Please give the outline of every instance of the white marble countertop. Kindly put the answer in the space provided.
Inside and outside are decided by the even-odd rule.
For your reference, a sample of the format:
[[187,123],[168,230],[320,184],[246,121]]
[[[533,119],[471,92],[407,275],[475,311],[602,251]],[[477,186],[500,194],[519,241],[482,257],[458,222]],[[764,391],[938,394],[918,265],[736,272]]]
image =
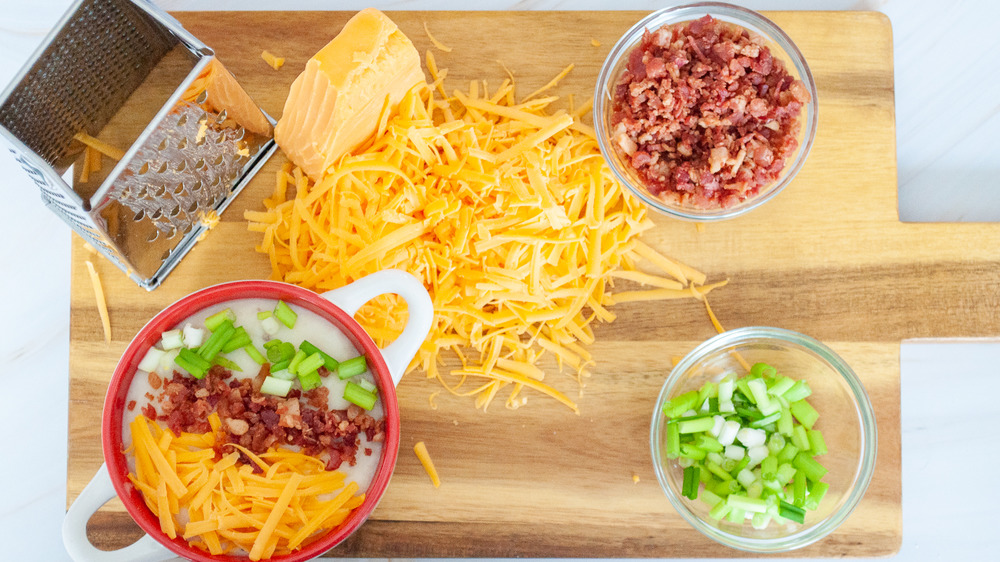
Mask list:
[[[0,294],[8,294],[0,329],[0,424],[8,444],[0,466],[0,560],[66,560],[59,529],[65,511],[68,381],[70,229],[42,205],[37,190],[24,180],[5,153],[0,155],[6,218],[0,222],[0,260],[8,274],[0,276]],[[754,9],[877,10],[888,14],[893,26],[900,205],[901,218],[908,221],[1000,221],[1000,161],[994,134],[1000,126],[1000,59],[996,55],[1000,37],[995,30],[1000,4],[987,0],[944,3],[921,0],[776,0],[736,2]],[[985,432],[983,423],[998,414],[1000,342],[933,342],[922,340],[902,344],[903,543],[898,558],[906,561],[940,559],[996,560],[994,509],[1000,494],[994,485],[1000,456],[1000,433]],[[0,27],[0,87],[7,84],[72,1],[68,0],[1,0]],[[360,9],[368,2],[315,0],[157,0],[167,10],[224,9]],[[486,0],[476,4],[479,9],[657,9],[666,3],[646,0]],[[452,0],[400,0],[375,4],[382,9],[464,9],[474,4]]]

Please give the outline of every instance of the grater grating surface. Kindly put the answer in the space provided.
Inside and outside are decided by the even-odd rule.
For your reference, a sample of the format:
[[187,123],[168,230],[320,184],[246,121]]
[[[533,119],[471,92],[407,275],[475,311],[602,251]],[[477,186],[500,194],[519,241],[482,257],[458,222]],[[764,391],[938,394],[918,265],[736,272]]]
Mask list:
[[[0,96],[0,137],[10,141],[10,150],[41,193],[42,201],[93,246],[146,289],[154,289],[204,233],[208,219],[221,213],[275,149],[272,134],[273,120],[261,111],[209,48],[185,31],[175,20],[145,0],[77,0],[16,80]],[[78,139],[81,132],[125,151],[124,159],[84,178],[80,171],[86,147]],[[73,163],[75,180],[71,188],[60,177]]]

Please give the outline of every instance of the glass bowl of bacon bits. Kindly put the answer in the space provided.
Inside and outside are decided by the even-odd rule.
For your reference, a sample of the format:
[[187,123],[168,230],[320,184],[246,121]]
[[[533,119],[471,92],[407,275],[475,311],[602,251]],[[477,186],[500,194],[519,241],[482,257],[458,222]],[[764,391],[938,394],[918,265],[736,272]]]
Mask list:
[[609,54],[598,77],[594,101],[595,128],[602,153],[617,178],[649,206],[676,218],[695,221],[710,221],[734,218],[768,201],[788,185],[802,167],[811,148],[817,125],[816,87],[807,63],[790,38],[770,20],[750,10],[728,4],[708,2],[672,7],[652,13],[626,32]]

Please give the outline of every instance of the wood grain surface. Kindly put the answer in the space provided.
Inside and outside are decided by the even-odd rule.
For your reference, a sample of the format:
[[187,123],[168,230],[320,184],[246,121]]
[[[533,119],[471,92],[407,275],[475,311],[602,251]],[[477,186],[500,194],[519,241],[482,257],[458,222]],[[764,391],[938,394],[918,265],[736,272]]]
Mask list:
[[[905,338],[994,336],[1000,334],[998,317],[1000,224],[903,224],[897,218],[892,37],[888,19],[876,13],[778,12],[767,14],[791,36],[809,61],[819,90],[819,128],[811,156],[793,184],[771,202],[748,215],[698,231],[693,225],[654,216],[658,227],[644,235],[645,242],[730,284],[713,295],[713,307],[726,328],[765,324],[800,331],[824,341],[851,364],[869,392],[878,422],[879,451],[874,479],[865,498],[840,529],[795,557],[886,556],[898,551],[902,534],[899,345]],[[706,539],[677,516],[656,483],[648,447],[649,423],[656,397],[672,361],[715,333],[697,302],[619,304],[616,322],[596,328],[597,343],[590,347],[598,364],[578,400],[582,416],[536,394],[523,409],[508,412],[499,402],[484,415],[467,400],[440,394],[433,410],[427,398],[440,387],[415,371],[398,386],[403,430],[399,461],[388,491],[367,524],[328,555],[375,557],[727,557],[743,555]],[[269,276],[267,258],[253,251],[259,235],[246,231],[243,209],[259,209],[284,158],[275,156],[158,290],[148,294],[74,240],[71,323],[68,499],[71,503],[101,464],[100,417],[105,390],[118,356],[141,326],[166,305],[197,289],[221,281]],[[637,12],[401,12],[390,14],[423,53],[430,45],[422,25],[455,51],[434,53],[452,88],[480,78],[498,85],[504,75],[499,60],[515,72],[522,94],[542,85],[569,63],[577,65],[556,92],[589,98],[601,63],[619,36],[645,13]],[[307,59],[334,35],[351,14],[334,12],[176,13],[187,29],[211,46],[257,102],[274,117],[280,115],[288,87]],[[125,546],[140,532],[115,501],[91,520],[91,538],[105,548]],[[93,259],[104,279],[114,339],[106,346],[84,262]],[[434,490],[411,451],[417,440],[425,440],[445,483]],[[264,48],[287,59],[284,69],[274,72],[258,56]]]

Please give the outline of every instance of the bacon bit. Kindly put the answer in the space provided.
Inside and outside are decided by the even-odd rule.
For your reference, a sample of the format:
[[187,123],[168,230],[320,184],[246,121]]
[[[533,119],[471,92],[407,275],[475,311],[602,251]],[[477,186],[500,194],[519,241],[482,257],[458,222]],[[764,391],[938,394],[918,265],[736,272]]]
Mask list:
[[134,410],[137,404],[136,400],[132,400],[128,402],[127,407],[128,411],[130,411],[130,412]]
[[148,376],[148,380],[150,387],[156,390],[160,389],[162,383],[162,379],[154,372],[150,372]]
[[230,418],[225,420],[230,433],[237,436],[241,436],[247,433],[249,429],[249,424],[246,420]]
[[298,398],[292,398],[279,402],[276,412],[280,418],[278,424],[281,427],[294,428],[301,429],[302,425],[302,419],[300,413],[300,407]]

